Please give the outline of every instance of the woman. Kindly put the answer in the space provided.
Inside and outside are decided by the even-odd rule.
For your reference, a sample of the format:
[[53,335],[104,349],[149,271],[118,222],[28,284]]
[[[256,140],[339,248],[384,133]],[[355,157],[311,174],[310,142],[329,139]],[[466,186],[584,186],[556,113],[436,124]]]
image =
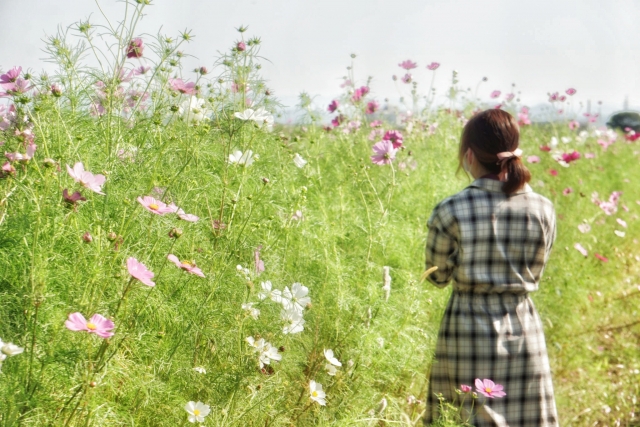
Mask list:
[[555,238],[555,212],[551,201],[533,191],[527,183],[532,177],[520,158],[518,122],[508,113],[497,108],[478,113],[468,121],[464,128],[459,151],[460,164],[475,180],[464,190],[439,202],[428,221],[429,230],[426,247],[426,268],[438,267],[428,278],[435,286],[444,287],[453,280],[453,291],[444,315],[439,332],[435,360],[431,368],[425,424],[429,424],[437,419],[439,411],[438,394],[457,405],[462,398],[456,392],[462,384],[473,385],[476,379],[490,379],[504,387],[505,397],[487,398],[481,393],[471,412],[471,397],[464,400],[463,417],[475,426],[522,427],[558,426],[558,422],[550,370],[542,325],[529,293],[536,291]]

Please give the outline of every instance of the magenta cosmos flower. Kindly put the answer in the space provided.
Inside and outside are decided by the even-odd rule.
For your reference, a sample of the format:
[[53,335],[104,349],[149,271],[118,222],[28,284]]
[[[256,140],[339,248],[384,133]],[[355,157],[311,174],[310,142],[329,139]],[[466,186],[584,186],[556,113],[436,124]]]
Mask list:
[[190,273],[204,278],[205,276],[202,271],[198,268],[194,262],[188,261],[180,261],[174,254],[168,254],[167,259],[173,263],[178,267]]
[[138,58],[142,57],[144,46],[144,44],[141,38],[135,38],[130,41],[127,51],[127,58]]
[[196,93],[195,82],[190,82],[186,83],[181,79],[169,79],[169,83],[172,89],[184,94],[191,95],[195,95]]
[[80,312],[70,313],[65,323],[65,327],[72,331],[85,331],[89,333],[93,333],[103,338],[108,338],[114,335],[114,333],[109,331],[114,329],[115,326],[113,322],[99,314],[95,314],[87,321]]
[[480,393],[489,398],[502,397],[507,395],[503,390],[503,386],[499,384],[495,384],[492,380],[488,379],[481,380],[476,378],[475,382],[476,390]]
[[391,141],[384,140],[375,144],[372,148],[376,154],[372,155],[371,159],[374,164],[381,165],[390,164],[395,157],[397,151],[394,147]]
[[462,384],[460,386],[460,391],[462,391],[464,393],[470,393],[472,391],[472,387],[468,385]]
[[574,150],[572,153],[563,153],[562,156],[562,160],[567,163],[580,159],[580,153]]
[[90,172],[84,170],[83,162],[77,162],[72,169],[69,165],[66,165],[68,173],[74,180],[82,185],[87,188],[99,194],[104,195],[101,188],[104,183],[106,179],[104,175],[100,174],[95,175]]
[[430,63],[432,64],[427,65],[427,67],[426,68],[430,70],[436,70],[440,65],[440,63],[434,62]]
[[393,149],[398,149],[403,143],[403,136],[400,131],[393,130],[388,130],[384,135],[382,140],[389,141],[393,144]]
[[337,100],[333,100],[328,106],[327,110],[331,113],[335,112],[338,108],[339,107],[339,103]]
[[22,67],[14,67],[6,73],[1,75],[0,76],[0,85],[6,89],[7,88],[3,85],[6,84],[11,84],[15,82],[20,75],[22,70]]
[[365,111],[366,114],[372,114],[376,112],[379,108],[379,103],[374,100],[373,100],[369,102],[368,101]]
[[570,88],[566,90],[566,94],[570,96],[574,95],[577,92],[576,89],[572,88]]
[[406,60],[398,64],[398,66],[406,70],[410,70],[416,68],[417,68],[417,63],[414,62],[410,60]]
[[133,257],[129,257],[126,262],[127,268],[130,275],[144,284],[151,287],[155,286],[155,282],[150,280],[154,277],[154,273],[149,270],[146,266]]
[[152,213],[160,215],[164,215],[168,213],[172,213],[176,212],[175,207],[169,206],[162,202],[152,197],[148,196],[138,197],[137,200],[145,209]]

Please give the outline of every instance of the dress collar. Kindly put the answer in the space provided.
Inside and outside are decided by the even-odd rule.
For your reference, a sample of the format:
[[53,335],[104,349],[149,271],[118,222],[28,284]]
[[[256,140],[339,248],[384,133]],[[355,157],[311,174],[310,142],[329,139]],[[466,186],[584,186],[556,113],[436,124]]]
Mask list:
[[[502,188],[504,183],[498,180],[493,179],[485,176],[475,179],[468,187],[474,187],[482,189],[493,192],[503,193]],[[521,189],[517,190],[514,194],[519,194],[528,193],[533,191],[529,184],[525,184]]]

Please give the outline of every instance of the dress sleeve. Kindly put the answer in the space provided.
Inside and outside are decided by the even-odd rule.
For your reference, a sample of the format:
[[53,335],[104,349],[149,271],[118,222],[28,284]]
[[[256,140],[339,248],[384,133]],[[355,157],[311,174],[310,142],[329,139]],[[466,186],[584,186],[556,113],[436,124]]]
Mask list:
[[428,233],[426,247],[426,260],[425,267],[428,269],[435,266],[439,268],[429,276],[428,280],[435,285],[439,287],[445,287],[450,281],[455,270],[458,265],[459,243],[459,230],[457,222],[454,217],[439,205],[434,210],[427,223],[428,229]]

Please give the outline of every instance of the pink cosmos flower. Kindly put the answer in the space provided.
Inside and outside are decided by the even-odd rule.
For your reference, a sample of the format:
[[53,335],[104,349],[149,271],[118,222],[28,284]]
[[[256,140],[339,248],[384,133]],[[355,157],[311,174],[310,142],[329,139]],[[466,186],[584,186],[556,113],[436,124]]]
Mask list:
[[81,193],[77,191],[70,195],[67,189],[63,189],[63,200],[67,203],[74,206],[80,201],[86,201],[87,199],[81,195]]
[[573,96],[571,95],[573,95],[577,92],[576,89],[572,88],[570,88],[565,91],[567,95]]
[[427,66],[426,68],[430,70],[436,70],[440,65],[440,63],[434,62],[433,62],[428,65]]
[[0,86],[5,87],[4,84],[7,84],[14,83],[20,75],[22,70],[22,67],[18,66],[13,68],[6,73],[1,75],[0,76]]
[[265,271],[264,262],[260,258],[260,251],[262,247],[263,246],[258,246],[254,252],[254,265],[256,273],[258,276],[261,272]]
[[127,58],[138,58],[142,57],[144,46],[144,44],[141,38],[135,38],[130,41],[127,51]]
[[374,100],[373,100],[369,102],[368,101],[365,111],[366,114],[371,114],[375,113],[378,109],[379,107],[379,103]]
[[538,156],[532,155],[527,157],[527,161],[530,163],[539,163],[540,161],[540,157]]
[[68,173],[74,180],[82,185],[87,188],[99,194],[104,195],[101,188],[107,178],[104,175],[100,174],[95,175],[90,172],[84,170],[83,162],[77,162],[72,169],[69,165],[66,165]]
[[410,73],[406,73],[401,79],[402,82],[406,84],[407,84],[411,83],[412,79],[412,77]]
[[142,75],[147,73],[150,69],[150,67],[148,66],[141,66],[139,67],[134,69],[133,71],[134,75]]
[[586,223],[581,223],[583,224],[578,225],[578,228],[580,232],[584,234],[585,233],[589,232],[591,229],[590,225]]
[[508,102],[512,101],[515,97],[515,94],[511,93],[505,95],[505,101]]
[[523,106],[518,114],[518,120],[519,118],[518,124],[521,126],[528,125],[532,124],[531,123],[529,116],[528,117],[529,111],[528,107],[524,106]]
[[594,253],[594,256],[598,259],[603,262],[608,262],[608,259],[602,255],[601,255],[598,253]]
[[595,154],[593,153],[585,153],[585,158],[587,159],[591,159],[595,158]]
[[472,387],[468,385],[462,384],[460,386],[460,391],[462,391],[464,393],[470,393],[472,391]]
[[574,150],[572,153],[563,153],[562,156],[562,160],[567,163],[569,163],[578,159],[581,157],[579,152],[578,152]]
[[25,93],[33,88],[26,79],[21,78],[17,78],[16,82],[10,83],[4,83],[0,84],[6,91],[6,96],[12,96],[19,95]]
[[0,171],[0,177],[3,177],[14,174],[16,171],[15,167],[12,166],[9,162],[5,162],[2,167]]
[[180,261],[174,254],[168,254],[167,259],[173,263],[178,267],[190,273],[204,278],[205,276],[201,270],[201,269],[197,267],[195,263],[190,261]]
[[358,102],[365,96],[369,93],[370,89],[366,86],[363,86],[355,90],[351,98],[353,102]]
[[[559,101],[564,102],[566,100],[566,96],[563,95],[559,97]],[[560,110],[560,115],[562,112],[562,110]]]
[[133,257],[129,257],[126,262],[127,268],[130,275],[144,284],[151,287],[155,286],[155,283],[150,280],[154,277],[154,273],[149,270],[146,266]]
[[623,220],[619,218],[617,218],[616,221],[618,224],[625,228],[627,228],[628,225],[627,225],[626,221]]
[[160,215],[164,215],[168,213],[175,213],[176,211],[173,207],[169,206],[162,202],[152,197],[148,196],[138,197],[137,200],[144,208],[150,212]]
[[22,162],[26,162],[32,159],[34,155],[37,148],[36,144],[31,143],[27,145],[25,154],[17,153],[5,153],[5,155],[10,162],[14,162],[18,161]]
[[580,252],[583,256],[587,257],[588,255],[588,253],[586,249],[579,243],[575,243],[574,246],[574,248]]
[[403,145],[403,136],[401,132],[399,131],[393,130],[389,130],[384,134],[383,139],[385,141],[389,141],[393,144],[393,148],[396,149]]
[[558,175],[558,171],[554,169],[550,169],[552,170],[549,170],[549,172],[552,176],[556,176]]
[[500,96],[501,92],[502,91],[497,90],[493,90],[495,91],[491,92],[490,97],[493,99],[498,98]]
[[114,335],[114,333],[109,331],[114,329],[115,326],[113,322],[99,314],[95,314],[87,321],[80,312],[70,313],[65,323],[65,327],[72,331],[85,331],[89,333],[93,333],[103,338],[108,338]]
[[169,79],[169,83],[172,89],[184,94],[191,95],[195,95],[196,93],[195,83],[193,82],[186,83],[181,79]]
[[578,121],[574,120],[572,120],[568,123],[568,127],[572,130],[578,129],[580,125]]
[[171,209],[173,213],[176,213],[179,218],[185,221],[192,222],[197,222],[199,219],[199,217],[195,215],[191,214],[186,214],[184,210],[180,208],[173,203],[170,204],[166,206]]
[[549,95],[549,102],[553,102],[557,101],[559,97],[559,93],[557,92],[556,92]]
[[398,66],[406,70],[410,70],[416,68],[417,68],[417,63],[414,62],[410,60],[406,60],[398,64]]
[[333,100],[329,105],[327,109],[330,113],[332,113],[336,111],[338,109],[339,105],[339,101],[335,100]]
[[397,151],[394,147],[393,143],[388,140],[384,140],[375,144],[372,148],[376,154],[372,155],[371,159],[374,164],[381,165],[390,164],[395,157]]
[[566,196],[573,192],[573,189],[570,187],[568,187],[564,189],[562,193],[565,197]]
[[373,129],[372,129],[368,137],[369,140],[372,141],[378,140],[385,134],[384,129],[380,128],[375,128]]
[[601,139],[599,139],[598,138],[597,143],[602,147],[603,151],[606,151],[609,145],[613,144],[613,141]]
[[381,127],[383,123],[379,120],[375,120],[370,123],[370,127],[375,128]]
[[495,384],[492,380],[488,379],[481,380],[476,378],[475,382],[476,390],[480,393],[489,398],[502,397],[507,395],[503,390],[503,386],[499,384]]

